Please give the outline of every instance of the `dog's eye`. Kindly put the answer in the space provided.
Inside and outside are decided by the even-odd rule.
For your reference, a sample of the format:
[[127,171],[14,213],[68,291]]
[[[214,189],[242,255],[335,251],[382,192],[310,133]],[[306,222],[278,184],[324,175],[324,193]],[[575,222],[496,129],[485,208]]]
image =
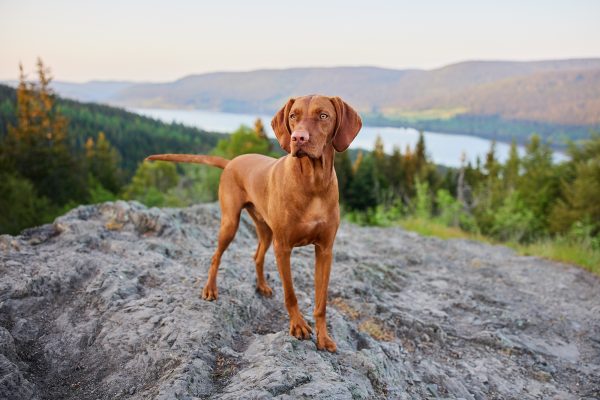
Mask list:
[[294,120],[296,119],[296,115],[292,113],[292,114],[289,115],[289,119]]
[[323,120],[327,119],[329,116],[325,113],[321,113],[320,115],[320,119]]

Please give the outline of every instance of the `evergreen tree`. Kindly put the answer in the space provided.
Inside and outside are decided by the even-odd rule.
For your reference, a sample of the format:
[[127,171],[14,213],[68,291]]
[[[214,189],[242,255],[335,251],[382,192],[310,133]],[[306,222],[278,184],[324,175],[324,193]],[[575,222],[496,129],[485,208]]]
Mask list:
[[415,164],[416,172],[421,176],[423,176],[422,172],[425,168],[427,164],[426,148],[425,143],[424,135],[423,131],[419,131],[419,138],[415,148]]
[[405,192],[405,183],[403,180],[404,173],[402,167],[403,162],[401,153],[399,147],[395,146],[394,145],[392,153],[387,159],[387,161],[385,169],[386,173],[386,177],[392,189],[396,195],[401,197]]
[[363,160],[363,153],[360,149],[357,154],[357,156],[353,164],[352,165],[352,169],[353,175],[357,175],[356,174]]
[[96,144],[90,136],[85,145],[85,150],[88,172],[107,190],[115,194],[121,190],[122,174],[119,168],[120,158],[116,150],[113,148],[103,132],[99,132]]
[[334,164],[338,182],[340,197],[340,202],[345,203],[347,202],[349,195],[349,189],[351,185],[353,177],[352,174],[352,164],[349,156],[348,151],[345,151],[341,153],[336,153]]
[[260,118],[256,118],[254,126],[254,130],[257,136],[268,143],[268,147],[267,151],[270,152],[272,151],[272,143],[267,136],[262,120]]
[[404,182],[405,194],[405,199],[407,199],[415,194],[414,186],[415,178],[417,175],[417,164],[415,155],[407,144],[404,155],[402,159],[401,168],[402,174],[403,172],[402,181]]
[[375,189],[376,183],[376,179],[374,163],[372,156],[367,156],[362,159],[355,172],[349,188],[349,195],[347,199],[347,205],[351,210],[362,211],[374,208],[377,204],[377,194]]
[[389,186],[389,182],[386,175],[387,169],[387,157],[384,151],[384,144],[382,138],[378,135],[374,144],[374,149],[372,153],[375,177],[375,186],[374,190],[377,195],[378,203],[381,204],[385,203],[388,196],[387,190]]
[[485,157],[485,162],[483,166],[483,172],[480,180],[475,192],[475,201],[476,205],[474,212],[476,218],[482,231],[486,233],[490,232],[494,223],[494,218],[496,210],[503,204],[505,193],[502,187],[502,182],[500,178],[501,165],[496,158],[496,143],[493,141],[488,152]]
[[15,173],[4,172],[0,172],[0,211],[0,234],[5,233],[15,235],[25,228],[47,222],[50,218],[46,214],[51,212],[52,208],[49,202],[46,198],[38,196],[33,184],[28,180],[19,176]]
[[2,165],[14,171],[31,182],[40,196],[48,198],[52,203],[61,206],[71,202],[84,202],[87,196],[86,179],[81,160],[72,155],[67,141],[66,120],[56,109],[53,94],[49,86],[51,79],[48,70],[38,58],[37,69],[39,84],[27,82],[22,65],[20,65],[20,80],[17,92],[17,126],[9,125],[7,135],[2,146]]
[[561,197],[553,207],[550,220],[550,227],[553,232],[567,232],[577,223],[589,224],[590,228],[590,235],[600,236],[600,134],[595,134],[579,147],[571,146],[570,150],[572,161],[570,162],[573,173],[570,178],[562,183]]
[[516,142],[513,138],[510,148],[509,157],[506,163],[503,168],[503,173],[504,187],[509,191],[516,189],[519,175],[520,165],[520,160]]
[[529,209],[533,213],[536,232],[543,234],[546,230],[548,226],[548,218],[552,207],[559,194],[559,178],[553,165],[552,154],[551,148],[546,144],[542,143],[539,135],[533,135],[526,147],[526,153],[522,159],[522,168],[523,172],[519,180],[518,189],[521,198],[525,207]]

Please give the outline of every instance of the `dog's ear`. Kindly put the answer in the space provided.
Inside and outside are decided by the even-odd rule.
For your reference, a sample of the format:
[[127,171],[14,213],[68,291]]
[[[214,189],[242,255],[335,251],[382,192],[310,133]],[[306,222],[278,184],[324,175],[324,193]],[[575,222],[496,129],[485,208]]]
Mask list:
[[272,128],[277,138],[282,149],[289,153],[291,152],[290,143],[291,137],[291,133],[288,119],[290,110],[295,100],[296,99],[290,98],[284,106],[276,113],[271,122]]
[[336,113],[336,127],[333,139],[333,145],[336,151],[341,152],[345,151],[356,136],[362,127],[362,121],[358,113],[350,106],[338,97],[331,97],[330,99],[335,107]]

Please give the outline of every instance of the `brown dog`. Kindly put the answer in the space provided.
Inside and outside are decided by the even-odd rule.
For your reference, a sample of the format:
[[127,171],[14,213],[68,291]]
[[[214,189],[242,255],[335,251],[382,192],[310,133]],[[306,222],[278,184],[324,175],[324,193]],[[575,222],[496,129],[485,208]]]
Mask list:
[[253,154],[238,156],[231,161],[213,156],[168,154],[151,156],[147,159],[206,164],[224,168],[219,185],[219,198],[222,214],[217,249],[212,259],[207,281],[202,293],[202,299],[213,300],[217,298],[217,273],[221,257],[236,233],[242,209],[246,209],[255,223],[259,242],[254,258],[256,263],[257,289],[263,296],[272,296],[272,291],[265,280],[263,272],[264,256],[272,241],[284,292],[285,303],[290,319],[290,334],[300,339],[309,339],[312,331],[299,310],[292,282],[290,258],[293,247],[315,244],[316,261],[315,272],[315,301],[314,312],[317,349],[336,352],[336,344],[328,334],[326,324],[326,310],[327,294],[332,258],[332,249],[340,220],[338,197],[338,185],[334,165],[335,151],[341,152],[346,150],[361,128],[362,123],[358,113],[339,98],[312,95],[289,100],[274,117],[271,124],[281,146],[289,154],[279,159]]

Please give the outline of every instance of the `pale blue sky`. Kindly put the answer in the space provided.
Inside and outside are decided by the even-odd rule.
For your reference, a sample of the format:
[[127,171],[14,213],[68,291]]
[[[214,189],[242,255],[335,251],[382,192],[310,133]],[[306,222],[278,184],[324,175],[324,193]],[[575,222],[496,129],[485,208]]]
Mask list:
[[396,68],[433,68],[465,60],[528,60],[585,57],[600,57],[600,0],[497,1],[481,0],[342,1],[338,0],[262,1],[121,0],[46,0],[0,0],[0,79],[16,79],[19,60],[23,62],[27,70],[32,70],[38,54],[50,66],[56,79],[78,81],[94,79],[112,79],[154,81],[172,80],[189,74],[213,71],[312,66],[368,65]]

